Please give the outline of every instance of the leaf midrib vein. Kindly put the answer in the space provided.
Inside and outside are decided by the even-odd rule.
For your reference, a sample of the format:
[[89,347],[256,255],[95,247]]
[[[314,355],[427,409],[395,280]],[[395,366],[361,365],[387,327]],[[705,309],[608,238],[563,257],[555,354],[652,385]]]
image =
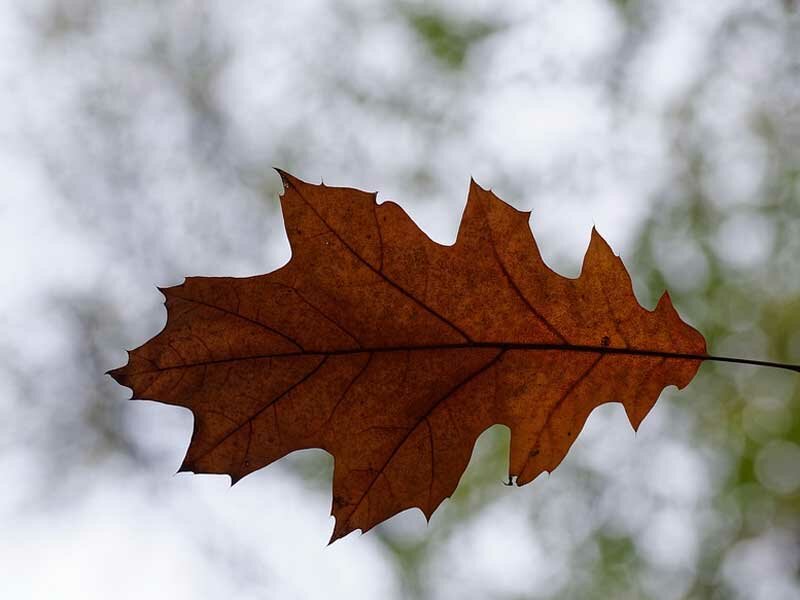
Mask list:
[[[350,348],[331,350],[308,350],[304,351],[264,354],[208,360],[144,370],[128,374],[133,376],[193,367],[252,360],[316,356],[343,356],[367,353],[383,353],[417,351],[436,351],[489,349],[527,351],[553,351],[626,355],[656,357],[689,360],[715,360],[727,362],[754,362],[743,359],[716,356],[705,354],[675,352],[652,349],[628,348],[584,345],[541,343],[475,342],[465,343]],[[796,370],[800,368],[793,365],[755,361],[766,366],[776,366]]]

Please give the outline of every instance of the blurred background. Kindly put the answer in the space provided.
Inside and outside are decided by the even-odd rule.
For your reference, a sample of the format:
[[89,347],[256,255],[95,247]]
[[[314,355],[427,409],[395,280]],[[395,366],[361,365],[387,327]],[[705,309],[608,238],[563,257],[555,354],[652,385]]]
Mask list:
[[272,165],[310,181],[379,191],[379,200],[394,199],[439,243],[453,242],[471,177],[520,209],[533,209],[531,226],[547,263],[564,275],[576,276],[594,224],[632,272],[637,297],[649,308],[667,287],[682,317],[705,333],[713,353],[800,363],[800,13],[792,0],[493,2],[337,2],[20,0],[0,3],[0,596],[4,598],[233,598],[630,599],[731,598],[777,600],[800,598],[800,379],[795,373],[706,363],[688,389],[668,389],[635,435],[618,403],[599,408],[559,469],[522,488],[505,488],[508,431],[497,425],[483,434],[457,493],[426,523],[418,509],[401,514],[363,536],[355,533],[329,547],[331,458],[319,449],[294,454],[230,487],[228,477],[176,475],[193,425],[188,411],[151,402],[128,402],[129,392],[103,374],[161,329],[167,316],[157,286],[175,285],[188,275],[252,275],[276,269],[290,258],[277,200],[281,185]]

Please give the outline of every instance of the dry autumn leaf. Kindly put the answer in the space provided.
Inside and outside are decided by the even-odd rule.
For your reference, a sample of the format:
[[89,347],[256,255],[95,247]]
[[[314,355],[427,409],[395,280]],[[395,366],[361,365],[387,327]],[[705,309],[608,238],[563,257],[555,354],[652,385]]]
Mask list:
[[293,258],[276,272],[248,278],[190,277],[181,285],[165,289],[168,321],[162,333],[129,354],[129,364],[110,373],[118,382],[133,389],[134,396],[190,408],[195,418],[193,435],[181,471],[229,474],[234,482],[298,449],[323,448],[334,457],[332,513],[336,520],[332,541],[356,529],[366,530],[406,508],[419,507],[428,519],[441,502],[453,493],[469,460],[477,437],[492,424],[503,424],[511,428],[510,474],[519,486],[558,466],[594,408],[611,400],[622,403],[633,427],[637,428],[666,385],[686,386],[707,354],[703,336],[679,318],[666,292],[652,312],[637,304],[625,266],[594,229],[579,278],[569,280],[545,266],[529,228],[529,213],[514,209],[473,182],[455,244],[447,247],[431,241],[399,206],[358,190],[311,185],[282,172],[285,190],[281,203]]

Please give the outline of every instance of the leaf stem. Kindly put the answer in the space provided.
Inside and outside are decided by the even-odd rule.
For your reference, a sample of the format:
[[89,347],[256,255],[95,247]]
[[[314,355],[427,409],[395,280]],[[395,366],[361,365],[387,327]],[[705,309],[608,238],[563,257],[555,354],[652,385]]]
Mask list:
[[783,369],[796,372],[800,372],[800,365],[759,360],[712,355],[707,355],[704,360],[752,365]]

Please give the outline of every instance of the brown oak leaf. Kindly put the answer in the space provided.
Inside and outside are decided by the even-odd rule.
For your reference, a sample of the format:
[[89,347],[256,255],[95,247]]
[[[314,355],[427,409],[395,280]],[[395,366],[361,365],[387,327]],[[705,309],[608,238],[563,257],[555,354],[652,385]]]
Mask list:
[[561,277],[544,264],[529,227],[529,212],[519,212],[473,182],[455,243],[450,247],[431,241],[396,203],[376,204],[376,195],[354,189],[308,184],[281,171],[285,189],[281,204],[292,251],[291,261],[275,272],[247,278],[194,277],[177,286],[163,289],[169,318],[163,332],[129,354],[129,364],[110,373],[120,384],[133,388],[134,396],[186,407],[195,415],[194,431],[181,471],[229,474],[234,482],[298,449],[323,448],[334,457],[332,513],[336,521],[331,541],[360,528],[363,532],[404,509],[418,506],[427,517],[455,490],[480,433],[496,423],[511,429],[509,476],[520,486],[560,464],[593,409],[606,402],[619,401],[636,429],[666,385],[687,386],[707,354],[703,336],[680,319],[665,292],[652,312],[639,306],[623,263],[594,229],[578,279]]

